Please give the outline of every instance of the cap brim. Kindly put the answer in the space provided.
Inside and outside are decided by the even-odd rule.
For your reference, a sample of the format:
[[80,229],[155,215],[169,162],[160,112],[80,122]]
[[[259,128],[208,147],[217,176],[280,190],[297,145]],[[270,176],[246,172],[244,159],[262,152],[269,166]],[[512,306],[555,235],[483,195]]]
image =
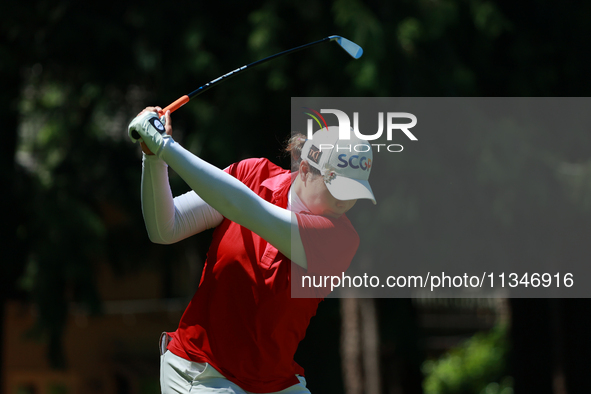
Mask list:
[[325,183],[331,195],[337,199],[341,200],[370,199],[375,206],[376,201],[368,181],[349,178],[341,176],[338,176],[329,182],[331,183]]

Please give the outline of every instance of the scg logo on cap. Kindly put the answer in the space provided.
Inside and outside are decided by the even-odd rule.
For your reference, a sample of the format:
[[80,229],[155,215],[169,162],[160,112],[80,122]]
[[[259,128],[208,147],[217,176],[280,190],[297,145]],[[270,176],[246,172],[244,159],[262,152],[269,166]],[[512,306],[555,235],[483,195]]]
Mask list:
[[359,155],[352,155],[347,160],[347,154],[342,154],[338,156],[339,163],[336,167],[343,168],[350,167],[354,169],[361,169],[368,172],[371,168],[371,159],[364,156],[360,157]]

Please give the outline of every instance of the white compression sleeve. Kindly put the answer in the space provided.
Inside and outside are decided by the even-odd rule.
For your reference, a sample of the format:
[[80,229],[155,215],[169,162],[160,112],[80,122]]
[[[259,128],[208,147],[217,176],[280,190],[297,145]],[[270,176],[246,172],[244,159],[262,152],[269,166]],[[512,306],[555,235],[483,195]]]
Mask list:
[[212,207],[227,218],[249,229],[263,238],[297,264],[305,268],[307,264],[295,214],[264,200],[236,178],[199,158],[183,148],[169,136],[164,136],[164,143],[159,155],[196,193]]
[[222,215],[206,203],[193,191],[184,194],[173,199],[168,177],[168,167],[166,163],[155,156],[144,155],[142,176],[141,191],[142,210],[146,227],[149,237],[152,242],[163,244],[169,244],[179,241],[204,230],[219,225],[223,219]]

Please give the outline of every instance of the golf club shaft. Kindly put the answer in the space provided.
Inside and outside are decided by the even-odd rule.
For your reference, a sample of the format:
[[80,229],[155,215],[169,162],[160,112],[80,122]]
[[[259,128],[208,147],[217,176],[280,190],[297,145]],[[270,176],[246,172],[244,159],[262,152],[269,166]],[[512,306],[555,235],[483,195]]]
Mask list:
[[280,56],[282,56],[294,52],[328,41],[333,40],[335,36],[331,36],[320,40],[293,48],[270,56],[238,68],[220,77],[211,81],[188,94],[181,97],[160,111],[158,113],[161,118],[167,111],[174,112],[189,101],[192,98],[204,92],[219,83],[234,76],[250,67],[258,65]]

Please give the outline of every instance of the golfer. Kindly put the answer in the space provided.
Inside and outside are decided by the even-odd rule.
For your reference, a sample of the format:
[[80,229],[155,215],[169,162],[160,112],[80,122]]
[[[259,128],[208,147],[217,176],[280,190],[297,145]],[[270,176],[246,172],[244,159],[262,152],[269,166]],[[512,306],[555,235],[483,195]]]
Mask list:
[[[185,311],[175,332],[163,333],[161,340],[161,393],[308,393],[303,369],[292,359],[319,302],[329,293],[324,289],[303,289],[308,298],[292,297],[292,288],[302,275],[342,274],[348,267],[359,245],[359,237],[345,214],[360,199],[375,200],[368,182],[372,158],[371,145],[353,136],[346,140],[339,140],[338,126],[321,129],[308,141],[301,135],[293,136],[287,149],[292,155],[294,171],[283,169],[264,159],[246,159],[221,170],[193,155],[173,140],[170,113],[165,113],[165,127],[156,114],[160,107],[147,107],[129,124],[129,135],[134,142],[141,141],[143,150],[142,209],[149,237],[155,243],[171,244],[210,228],[215,228],[198,289]],[[193,190],[173,199],[167,173],[168,165],[175,170]],[[359,152],[350,147],[367,145],[369,151]]]

